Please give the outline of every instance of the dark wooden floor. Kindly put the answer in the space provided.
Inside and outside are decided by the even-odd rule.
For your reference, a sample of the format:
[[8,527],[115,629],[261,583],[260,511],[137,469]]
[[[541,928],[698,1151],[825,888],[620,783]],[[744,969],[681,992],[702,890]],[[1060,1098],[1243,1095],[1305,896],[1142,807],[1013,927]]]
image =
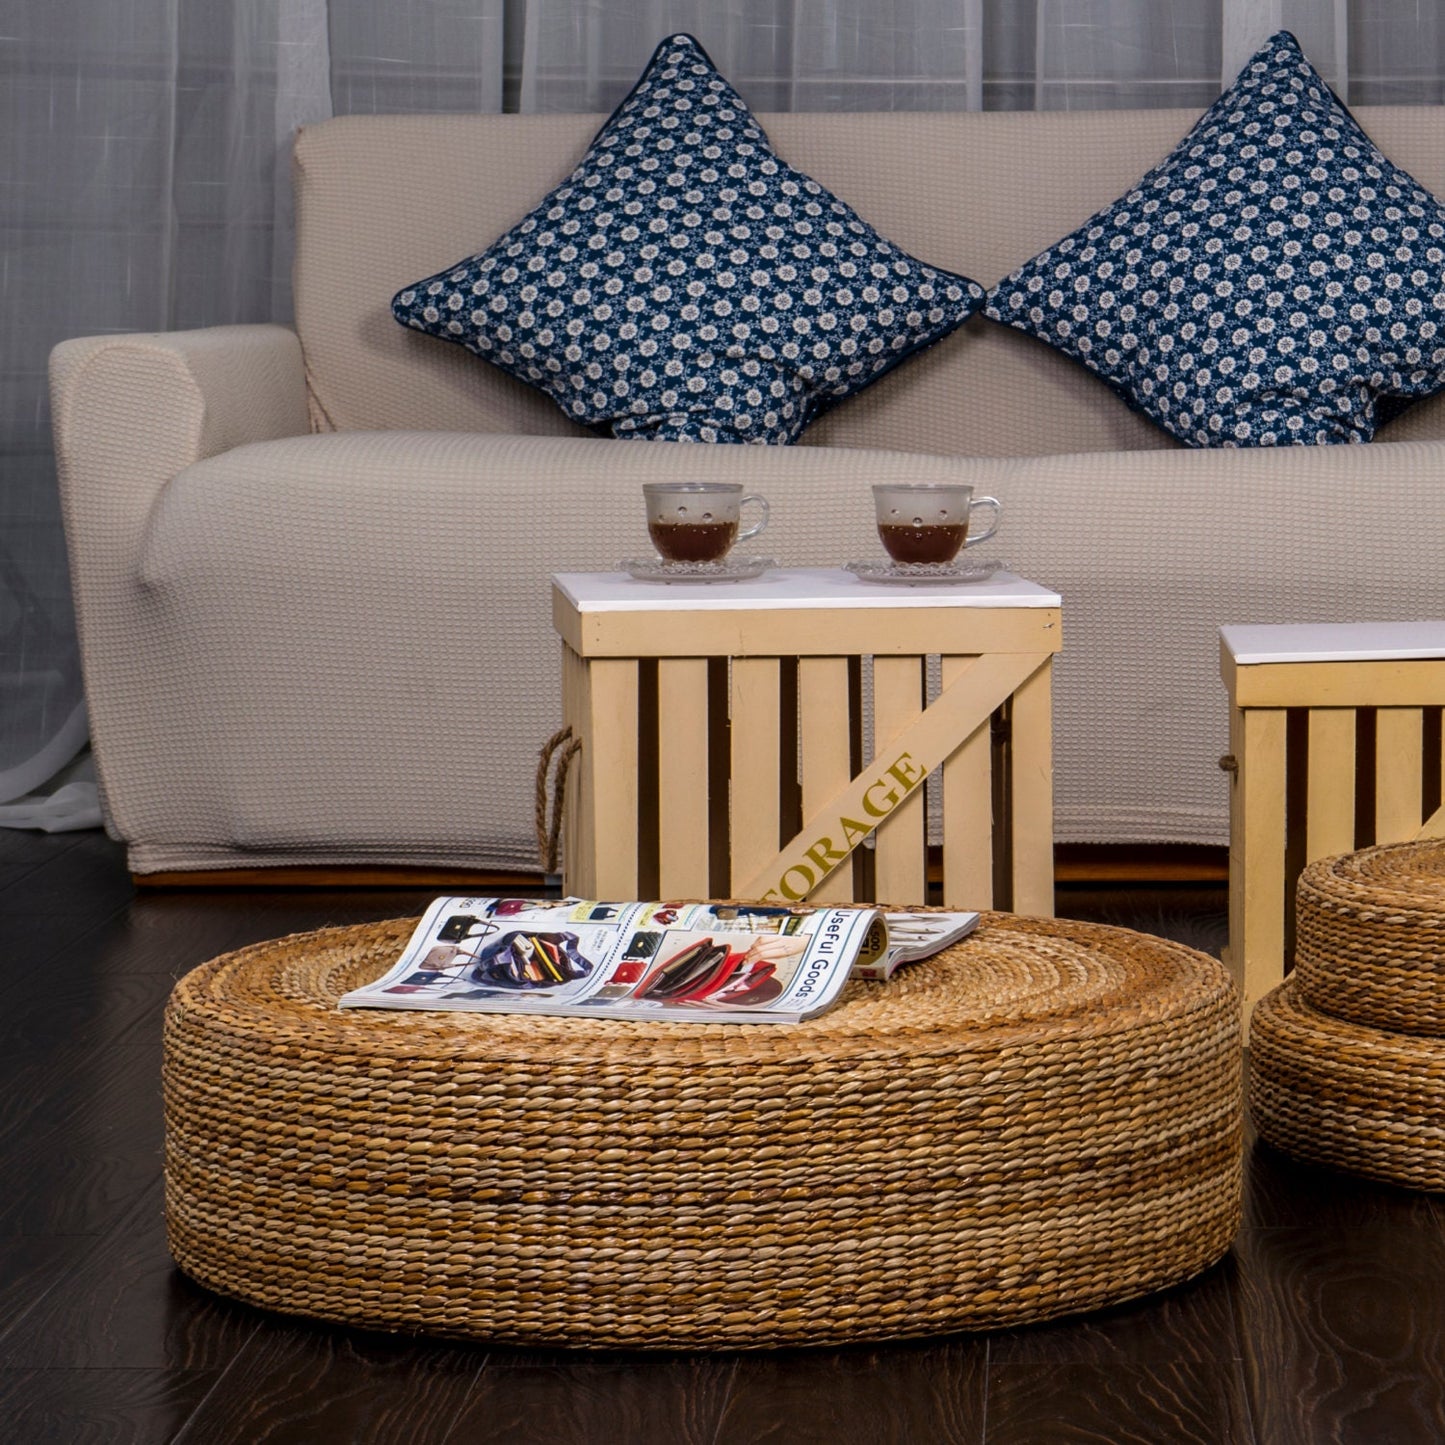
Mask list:
[[[738,1355],[564,1354],[412,1342],[290,1321],[212,1296],[173,1270],[164,1245],[160,1192],[159,1021],[174,977],[216,953],[291,930],[416,913],[429,893],[360,890],[133,893],[118,849],[94,832],[49,838],[0,829],[0,1441],[14,1444],[300,1442],[670,1445],[938,1442],[1090,1443],[1424,1445],[1445,1441],[1445,1201],[1295,1165],[1263,1145],[1250,1144],[1246,1222],[1229,1257],[1196,1281],[1145,1301],[1068,1323],[898,1346]],[[1223,891],[1208,887],[1062,892],[1059,911],[1168,934],[1216,952],[1224,937]]]

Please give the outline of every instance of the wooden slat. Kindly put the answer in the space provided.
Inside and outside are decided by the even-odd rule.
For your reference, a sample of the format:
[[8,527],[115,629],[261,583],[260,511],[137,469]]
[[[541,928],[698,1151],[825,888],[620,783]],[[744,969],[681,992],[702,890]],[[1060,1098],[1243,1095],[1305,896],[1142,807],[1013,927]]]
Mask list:
[[731,670],[730,859],[732,895],[775,854],[780,846],[780,740],[783,732],[780,711],[780,664],[777,658],[734,659]]
[[[993,836],[990,722],[986,719],[944,764],[942,809],[944,834],[942,862],[942,902],[947,907],[983,910],[993,907]],[[971,658],[945,655],[941,663],[941,685],[946,689],[967,668]]]
[[634,659],[602,659],[587,663],[587,726],[581,758],[584,780],[579,822],[582,857],[591,861],[590,877],[583,871],[576,886],[569,879],[568,890],[586,897],[629,899],[637,893],[638,763],[638,666]]
[[1376,712],[1376,841],[1382,843],[1402,841],[1411,838],[1422,823],[1423,715],[1421,708],[1381,708]]
[[1013,912],[1052,917],[1054,912],[1053,875],[1053,780],[1051,707],[1051,663],[1047,661],[1014,693],[1009,745],[1011,773]]
[[[926,903],[926,823],[925,790],[920,787],[892,812],[876,832],[875,885],[879,903],[903,906]],[[889,742],[923,711],[924,658],[875,656],[873,665],[874,757],[885,754]]]
[[[582,783],[586,764],[579,755],[573,759],[564,791],[561,845],[561,869],[564,877],[569,883],[581,881],[581,838],[580,827]],[[572,730],[573,739],[580,740],[584,737],[587,725],[586,704],[586,665],[565,642],[562,646],[562,696],[564,724]]]
[[659,887],[663,898],[701,898],[709,895],[708,707],[707,666],[706,658],[669,658],[658,663]]
[[583,657],[624,656],[684,657],[697,656],[837,656],[843,643],[853,655],[991,652],[1054,652],[1060,650],[1061,610],[1057,607],[967,607],[771,608],[755,610],[651,610],[581,613],[558,591],[554,591],[554,624],[559,634]]
[[[1422,824],[1416,835],[1420,838],[1436,838],[1445,837],[1445,803],[1441,804]],[[1445,728],[1442,728],[1440,770],[1441,777],[1445,780]]]
[[1285,930],[1285,760],[1286,712],[1282,709],[1234,709],[1231,715],[1231,745],[1237,766],[1231,810],[1230,907],[1231,967],[1243,995],[1246,1024],[1255,1002],[1282,980]]
[[1233,677],[1233,704],[1243,708],[1389,706],[1416,706],[1439,705],[1445,698],[1445,659],[1420,659],[1253,664],[1237,665],[1226,655],[1221,664],[1226,686]]
[[1310,709],[1308,721],[1308,770],[1306,804],[1306,862],[1353,849],[1355,823],[1354,812],[1356,764],[1356,712],[1349,708]]
[[[849,673],[847,656],[800,658],[798,666],[800,772],[803,817],[811,817],[847,787],[852,778],[850,751]],[[852,901],[852,868],[834,865],[831,872],[809,892],[810,902]],[[814,855],[820,873],[830,860]]]

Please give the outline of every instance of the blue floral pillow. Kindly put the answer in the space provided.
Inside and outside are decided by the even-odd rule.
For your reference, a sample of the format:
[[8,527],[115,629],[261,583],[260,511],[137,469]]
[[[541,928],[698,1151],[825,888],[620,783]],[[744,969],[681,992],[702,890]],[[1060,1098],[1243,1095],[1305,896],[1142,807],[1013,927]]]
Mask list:
[[398,322],[461,345],[549,395],[576,421],[610,435],[710,442],[793,442],[819,412],[863,389],[901,361],[953,331],[982,305],[984,291],[974,281],[924,264],[886,240],[821,185],[779,160],[751,113],[691,36],[677,35],[660,44],[634,89],[600,131],[577,169],[521,222],[484,251],[398,292],[391,305]]
[[1264,46],[1176,148],[1128,194],[1010,275],[990,292],[985,315],[1036,336],[1095,371],[1131,405],[1185,442],[1200,447],[1369,441],[1381,421],[1444,385],[1445,208],[1415,180],[1384,157],[1307,61],[1292,34],[1279,32]]

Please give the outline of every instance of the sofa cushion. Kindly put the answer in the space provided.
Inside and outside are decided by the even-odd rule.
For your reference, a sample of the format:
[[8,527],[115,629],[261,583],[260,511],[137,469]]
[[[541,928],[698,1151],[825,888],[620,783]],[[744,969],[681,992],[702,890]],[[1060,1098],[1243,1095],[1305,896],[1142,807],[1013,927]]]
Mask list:
[[563,719],[559,644],[552,620],[551,573],[611,568],[648,541],[640,483],[681,479],[744,480],[774,505],[768,537],[794,565],[833,565],[876,540],[870,482],[968,479],[965,459],[863,449],[791,447],[618,446],[593,437],[531,437],[463,432],[350,431],[238,446],[184,468],[157,493],[129,564],[113,555],[140,528],[108,530],[115,595],[86,635],[125,638],[125,678],[105,700],[107,784],[122,801],[133,858],[147,868],[252,866],[262,857],[304,864],[390,862],[527,872],[537,867],[533,785],[539,749]]
[[1293,36],[1282,31],[1269,40],[1183,140],[1127,194],[1004,279],[990,293],[985,314],[1046,341],[1097,373],[1128,402],[1181,440],[1200,447],[1364,441],[1408,402],[1445,387],[1445,350],[1437,319],[1445,299],[1445,208],[1382,154],[1309,64]]
[[550,395],[570,417],[605,434],[691,441],[792,442],[819,412],[866,387],[902,360],[958,328],[983,302],[983,289],[964,276],[928,266],[889,242],[824,187],[778,158],[761,128],[694,39],[680,34],[661,43],[632,92],[598,133],[577,169],[527,216],[486,250],[398,292],[391,305],[398,322],[463,346]]

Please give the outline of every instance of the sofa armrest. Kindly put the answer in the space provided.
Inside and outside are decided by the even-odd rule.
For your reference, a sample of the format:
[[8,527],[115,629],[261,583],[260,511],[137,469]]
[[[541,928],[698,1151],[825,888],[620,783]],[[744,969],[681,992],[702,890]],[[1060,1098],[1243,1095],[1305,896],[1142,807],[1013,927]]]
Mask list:
[[160,485],[187,465],[244,443],[302,434],[309,430],[300,344],[293,331],[279,325],[236,325],[181,332],[128,334],[77,338],[58,343],[50,356],[50,385],[56,450],[68,520],[88,521],[94,505],[112,516],[143,517]]
[[59,485],[78,616],[83,632],[87,613],[103,605],[104,578],[115,578],[136,554],[151,507],[162,486],[188,465],[244,443],[300,434],[309,430],[300,344],[292,331],[277,325],[234,325],[183,332],[86,337],[63,341],[50,354],[50,382]]
[[[50,354],[50,383],[59,486],[87,693],[118,687],[121,695],[147,686],[141,670],[132,666],[124,635],[133,620],[129,599],[148,518],[164,485],[187,466],[244,443],[296,435],[309,431],[301,350],[295,333],[279,325],[236,325],[181,332],[84,337],[61,342]],[[92,731],[100,727],[92,706]]]

